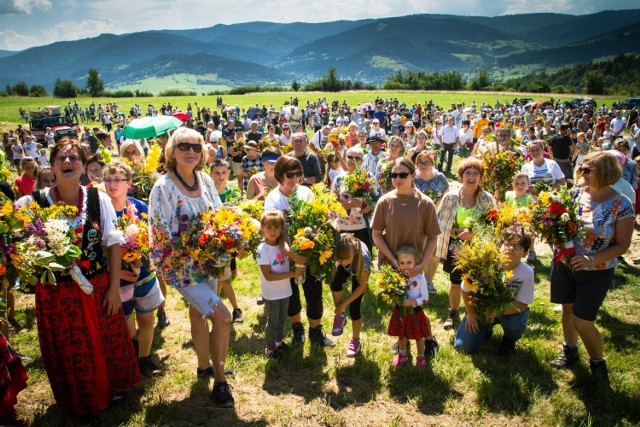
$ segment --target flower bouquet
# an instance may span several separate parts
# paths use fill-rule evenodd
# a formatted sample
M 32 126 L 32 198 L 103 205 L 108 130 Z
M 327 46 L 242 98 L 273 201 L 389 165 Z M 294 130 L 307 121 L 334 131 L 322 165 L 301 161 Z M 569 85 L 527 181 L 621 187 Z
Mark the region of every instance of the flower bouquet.
M 148 203 L 149 194 L 158 177 L 157 171 L 159 167 L 162 154 L 162 149 L 157 145 L 153 145 L 150 149 L 146 158 L 141 156 L 136 158 L 132 161 L 125 159 L 124 160 L 133 170 L 132 185 L 128 192 L 130 196 L 142 201 Z
M 555 263 L 562 261 L 569 265 L 569 260 L 576 252 L 572 241 L 582 233 L 582 225 L 578 217 L 578 203 L 574 201 L 566 187 L 562 187 L 559 191 L 548 192 L 544 191 L 539 194 L 537 199 L 531 210 L 531 225 L 534 232 L 546 242 L 553 246 Z
M 247 214 L 252 218 L 260 222 L 264 209 L 264 202 L 260 200 L 256 199 L 248 199 L 244 200 L 238 205 L 239 209 Z
M 505 285 L 510 273 L 505 271 L 503 265 L 503 256 L 495 242 L 475 237 L 469 241 L 465 241 L 458 250 L 456 256 L 456 269 L 462 272 L 462 278 L 466 288 L 472 292 L 468 302 L 475 307 L 478 316 L 485 322 L 490 322 L 512 303 L 514 292 Z
M 231 259 L 233 255 L 239 258 L 244 258 L 255 251 L 259 242 L 259 228 L 250 216 L 238 210 L 225 206 L 223 206 L 214 211 L 210 209 L 193 218 L 191 226 L 182 242 L 183 246 L 196 262 L 201 275 L 205 277 L 218 277 L 224 270 L 225 266 Z
M 294 150 L 291 142 L 288 143 L 280 147 L 280 150 L 283 155 L 285 155 L 293 151 Z
M 389 160 L 383 160 L 380 166 L 377 176 L 378 181 L 380 186 L 384 191 L 388 192 L 394 189 L 392 182 L 391 175 L 392 168 L 393 162 Z
M 66 218 L 74 218 L 77 213 L 77 208 L 63 203 L 57 203 L 49 207 L 43 208 L 34 202 L 27 208 L 23 207 L 18 211 L 28 218 L 28 223 L 22 232 L 21 240 L 16 244 L 17 251 L 24 261 L 24 266 L 15 266 L 18 268 L 33 272 L 34 276 L 41 282 L 53 285 L 57 283 L 54 272 L 70 274 L 72 278 L 85 293 L 89 294 L 93 293 L 93 285 L 85 278 L 76 262 L 80 257 L 82 252 L 79 246 L 82 234 L 83 227 L 76 229 L 70 227 Z
M 323 184 L 315 184 L 312 188 L 314 196 L 311 201 L 304 201 L 293 197 L 290 203 L 290 210 L 288 219 L 289 227 L 289 237 L 291 244 L 291 250 L 307 258 L 307 263 L 310 273 L 319 280 L 330 283 L 335 268 L 335 264 L 332 259 L 336 244 L 334 234 L 335 230 L 331 224 L 338 216 L 347 217 L 346 212 L 334 193 L 329 192 Z
M 357 169 L 343 177 L 342 185 L 348 194 L 353 198 L 364 198 L 372 196 L 372 194 L 375 188 L 375 183 L 373 178 L 369 177 L 368 171 L 365 169 Z
M 387 264 L 383 264 L 378 271 L 376 282 L 376 288 L 379 289 L 378 295 L 378 306 L 385 305 L 392 305 L 399 299 L 405 299 L 407 288 L 407 279 L 392 267 Z
M 14 208 L 13 204 L 0 193 L 0 200 L 2 204 L 0 208 L 0 277 L 6 286 L 15 283 L 19 277 L 21 285 L 24 291 L 26 286 L 35 284 L 36 280 L 34 273 L 29 267 L 24 256 L 17 251 L 17 242 L 21 239 L 24 229 L 29 225 L 29 218 L 21 211 Z
M 503 198 L 505 192 L 510 186 L 515 175 L 519 172 L 524 161 L 518 153 L 507 150 L 498 152 L 496 155 L 485 155 L 483 161 L 485 170 L 482 182 L 484 189 L 492 193 L 499 191 Z
M 261 153 L 264 149 L 271 147 L 272 148 L 280 148 L 280 144 L 278 140 L 279 139 L 268 137 L 270 136 L 266 135 L 258 142 L 258 148 Z
M 133 271 L 139 268 L 143 261 L 148 261 L 150 252 L 148 226 L 146 221 L 140 220 L 137 216 L 136 210 L 134 204 L 129 204 L 122 216 L 118 220 L 116 224 L 117 228 L 122 232 L 124 238 L 124 242 L 121 246 L 122 263 L 125 268 Z

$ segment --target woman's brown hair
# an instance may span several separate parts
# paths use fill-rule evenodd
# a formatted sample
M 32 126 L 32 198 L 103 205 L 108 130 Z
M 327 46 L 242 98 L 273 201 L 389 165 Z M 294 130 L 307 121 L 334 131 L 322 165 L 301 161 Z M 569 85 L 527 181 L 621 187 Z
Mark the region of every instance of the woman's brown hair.
M 280 156 L 276 162 L 274 169 L 274 176 L 277 181 L 282 185 L 282 179 L 285 173 L 296 170 L 304 171 L 301 162 L 297 158 L 289 156 Z

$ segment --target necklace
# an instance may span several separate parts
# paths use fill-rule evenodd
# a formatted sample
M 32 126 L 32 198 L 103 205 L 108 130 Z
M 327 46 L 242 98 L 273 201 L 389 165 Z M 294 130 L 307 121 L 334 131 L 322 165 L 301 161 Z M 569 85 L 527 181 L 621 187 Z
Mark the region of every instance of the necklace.
M 176 169 L 174 172 L 176 176 L 181 183 L 185 188 L 186 189 L 191 192 L 197 191 L 199 188 L 199 181 L 196 175 L 195 169 L 191 172 L 193 172 L 194 184 L 192 185 L 188 185 L 185 181 L 180 175 Z
M 83 187 L 79 185 L 78 196 L 78 201 L 76 206 L 77 208 L 77 217 L 81 214 L 83 206 Z M 54 195 L 57 201 L 58 202 L 62 202 L 64 203 L 60 194 L 59 190 L 57 186 L 55 186 L 54 188 L 53 186 Z

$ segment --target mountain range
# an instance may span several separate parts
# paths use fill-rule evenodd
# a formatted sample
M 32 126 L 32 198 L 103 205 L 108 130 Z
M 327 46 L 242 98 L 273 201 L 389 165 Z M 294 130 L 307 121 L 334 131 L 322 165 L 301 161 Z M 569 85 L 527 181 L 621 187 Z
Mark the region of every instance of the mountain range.
M 370 83 L 382 83 L 385 78 L 399 70 L 446 71 L 456 70 L 469 78 L 480 68 L 507 78 L 533 72 L 550 71 L 566 65 L 603 59 L 622 53 L 640 53 L 640 9 L 617 11 L 606 11 L 588 15 L 542 13 L 487 17 L 425 14 L 399 17 L 318 23 L 291 23 L 253 22 L 197 29 L 148 31 L 119 35 L 105 34 L 92 38 L 54 43 L 17 52 L 0 51 L 0 87 L 22 81 L 29 85 L 42 84 L 51 90 L 57 78 L 68 79 L 83 87 L 89 67 L 97 69 L 107 88 L 132 87 L 149 90 L 149 81 L 172 77 L 180 88 L 199 91 L 243 85 L 290 85 L 293 80 L 303 83 L 318 79 L 326 73 L 329 66 L 335 67 L 339 77 Z

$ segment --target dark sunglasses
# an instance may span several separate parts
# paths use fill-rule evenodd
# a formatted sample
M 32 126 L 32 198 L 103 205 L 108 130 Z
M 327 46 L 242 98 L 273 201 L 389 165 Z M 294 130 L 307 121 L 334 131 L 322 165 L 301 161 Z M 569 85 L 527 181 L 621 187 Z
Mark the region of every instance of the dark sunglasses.
M 194 143 L 180 142 L 177 146 L 180 151 L 186 152 L 190 150 L 188 149 L 192 149 L 194 153 L 201 153 L 202 151 L 202 145 L 198 143 Z
M 401 179 L 405 179 L 411 174 L 409 173 L 404 172 L 400 173 L 392 173 L 394 172 L 390 173 L 390 177 L 393 179 L 399 178 Z
M 285 174 L 287 178 L 291 179 L 295 177 L 299 178 L 299 177 L 303 176 L 303 171 L 299 171 L 301 170 L 294 172 L 286 172 Z
M 348 154 L 347 159 L 352 160 L 362 160 L 362 158 L 357 156 L 349 155 Z
M 581 166 L 580 165 L 579 170 L 582 175 L 589 175 L 591 173 L 592 169 L 587 167 L 583 167 Z

